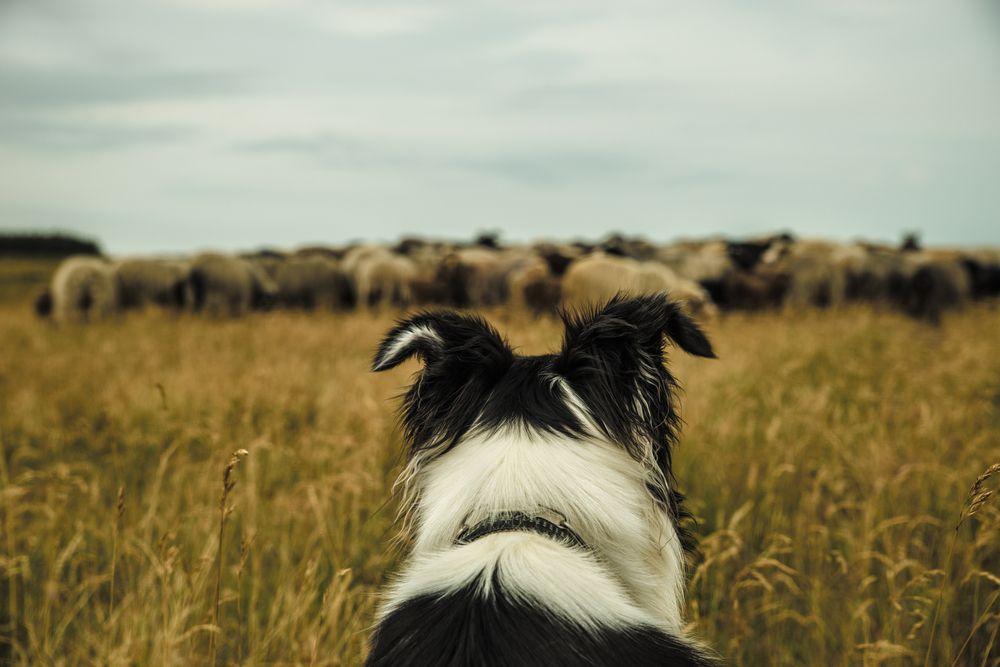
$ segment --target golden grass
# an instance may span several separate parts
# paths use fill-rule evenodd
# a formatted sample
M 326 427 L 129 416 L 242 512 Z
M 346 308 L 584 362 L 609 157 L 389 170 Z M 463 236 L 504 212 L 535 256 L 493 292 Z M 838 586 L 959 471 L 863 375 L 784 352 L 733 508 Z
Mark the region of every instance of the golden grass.
M 377 592 L 399 557 L 389 549 L 395 507 L 388 497 L 401 452 L 392 399 L 416 366 L 380 375 L 368 373 L 369 355 L 392 315 L 271 313 L 224 321 L 148 313 L 86 327 L 57 328 L 37 322 L 23 302 L 0 307 L 0 663 L 125 664 L 259 663 L 359 664 Z M 997 477 L 975 481 L 1000 455 L 1000 310 L 979 307 L 949 317 L 939 330 L 871 310 L 725 317 L 709 326 L 721 360 L 672 359 L 686 389 L 683 412 L 688 424 L 675 459 L 677 474 L 700 521 L 702 556 L 692 569 L 688 609 L 693 631 L 736 665 L 953 664 L 999 664 L 1000 512 L 988 495 Z M 556 345 L 556 323 L 498 311 L 492 319 L 528 352 Z

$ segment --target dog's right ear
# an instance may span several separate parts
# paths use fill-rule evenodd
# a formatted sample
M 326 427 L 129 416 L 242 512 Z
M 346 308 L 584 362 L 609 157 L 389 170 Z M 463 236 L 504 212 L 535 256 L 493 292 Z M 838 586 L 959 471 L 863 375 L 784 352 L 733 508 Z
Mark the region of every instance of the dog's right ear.
M 422 313 L 400 321 L 383 339 L 374 357 L 372 370 L 377 372 L 392 369 L 411 357 L 418 356 L 424 363 L 425 367 L 444 365 L 456 369 L 460 367 L 478 368 L 483 371 L 508 367 L 513 359 L 512 351 L 496 330 L 480 318 L 447 311 L 435 311 Z

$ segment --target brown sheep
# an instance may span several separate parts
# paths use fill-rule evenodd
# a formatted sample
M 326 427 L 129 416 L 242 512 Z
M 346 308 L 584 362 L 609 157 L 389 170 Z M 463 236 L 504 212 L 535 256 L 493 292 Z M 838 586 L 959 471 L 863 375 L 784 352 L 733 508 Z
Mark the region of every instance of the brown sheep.
M 225 315 L 238 316 L 255 309 L 263 309 L 272 306 L 277 294 L 277 287 L 261 266 L 243 258 L 215 253 L 204 253 L 194 258 L 191 264 L 190 278 L 191 292 L 191 308 L 196 311 L 204 311 L 214 315 Z

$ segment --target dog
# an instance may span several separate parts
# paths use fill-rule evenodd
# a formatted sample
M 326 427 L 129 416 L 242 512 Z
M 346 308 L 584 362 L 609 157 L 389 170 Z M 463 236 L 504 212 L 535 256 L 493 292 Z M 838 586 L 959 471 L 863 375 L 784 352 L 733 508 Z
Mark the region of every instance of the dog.
M 400 415 L 409 452 L 400 480 L 406 533 L 412 535 L 412 553 L 385 595 L 371 639 L 367 666 L 714 665 L 710 652 L 684 635 L 682 614 L 686 552 L 692 548 L 685 512 L 671 469 L 671 446 L 676 442 L 680 421 L 675 404 L 676 381 L 663 364 L 667 341 L 696 356 L 715 358 L 708 337 L 678 304 L 663 294 L 637 297 L 618 295 L 601 307 L 562 315 L 565 336 L 557 354 L 518 356 L 494 328 L 479 317 L 446 311 L 425 312 L 400 321 L 385 337 L 374 356 L 373 371 L 387 371 L 416 356 L 424 367 L 406 393 Z

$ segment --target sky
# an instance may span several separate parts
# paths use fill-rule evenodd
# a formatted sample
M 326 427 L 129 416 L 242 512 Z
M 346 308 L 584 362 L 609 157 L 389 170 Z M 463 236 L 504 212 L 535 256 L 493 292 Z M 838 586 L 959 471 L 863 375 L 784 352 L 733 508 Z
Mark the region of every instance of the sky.
M 785 229 L 804 236 L 898 240 L 905 231 L 919 231 L 927 244 L 1000 244 L 1000 7 L 992 0 L 787 0 L 682 2 L 630 0 L 440 0 L 432 2 L 258 0 L 0 0 L 0 230 L 64 230 L 95 238 L 114 254 L 284 246 L 413 235 L 464 239 L 483 229 L 499 230 L 505 239 L 597 237 L 614 230 L 659 240 L 720 234 L 745 236 Z

